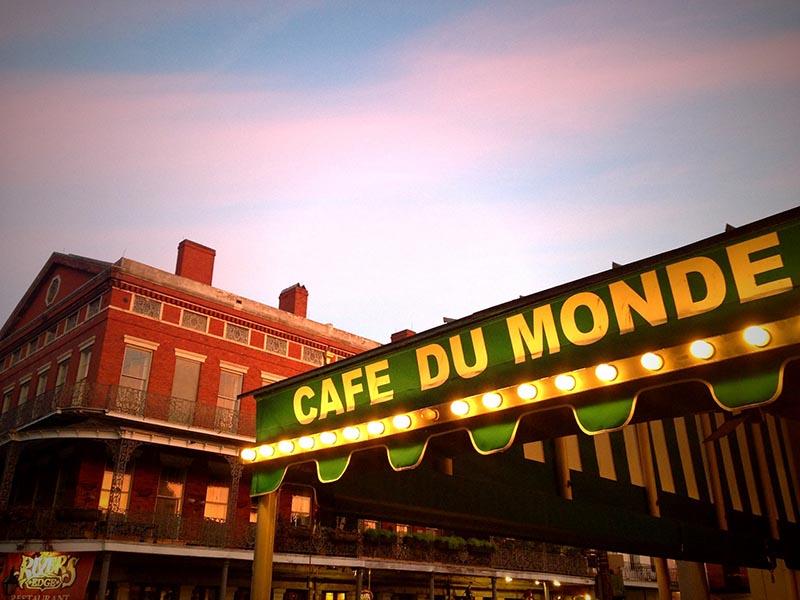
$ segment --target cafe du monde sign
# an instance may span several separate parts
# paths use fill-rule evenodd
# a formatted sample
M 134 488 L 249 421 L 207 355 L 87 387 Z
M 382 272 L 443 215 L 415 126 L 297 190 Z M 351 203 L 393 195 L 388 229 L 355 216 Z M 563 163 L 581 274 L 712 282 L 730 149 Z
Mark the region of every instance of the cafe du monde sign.
M 682 380 L 701 379 L 722 409 L 737 410 L 774 400 L 781 391 L 783 366 L 796 349 L 800 332 L 800 210 L 790 212 L 660 256 L 501 305 L 407 339 L 257 390 L 257 446 L 242 451 L 244 461 L 258 463 L 253 482 L 254 495 L 276 490 L 289 464 L 315 460 L 322 482 L 341 478 L 353 450 L 385 445 L 393 469 L 416 467 L 431 436 L 457 429 L 466 429 L 477 452 L 488 453 L 502 450 L 512 443 L 521 417 L 553 405 L 570 405 L 581 428 L 590 434 L 621 427 L 631 418 L 639 392 Z

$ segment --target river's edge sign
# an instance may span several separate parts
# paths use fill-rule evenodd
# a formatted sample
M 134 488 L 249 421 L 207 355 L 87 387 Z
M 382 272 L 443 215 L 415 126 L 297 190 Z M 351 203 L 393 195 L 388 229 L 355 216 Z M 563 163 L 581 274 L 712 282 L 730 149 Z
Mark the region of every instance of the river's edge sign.
M 257 446 L 242 453 L 245 460 L 259 463 L 251 492 L 256 495 L 276 490 L 288 464 L 315 460 L 321 481 L 335 480 L 346 470 L 351 452 L 370 446 L 385 446 L 393 469 L 411 468 L 420 462 L 429 435 L 458 428 L 467 429 L 475 449 L 485 454 L 502 450 L 512 443 L 520 417 L 555 403 L 570 405 L 581 428 L 589 434 L 619 428 L 631 419 L 639 391 L 690 377 L 703 380 L 719 405 L 726 410 L 739 410 L 773 401 L 781 391 L 783 367 L 796 352 L 800 330 L 800 211 L 794 210 L 678 250 L 502 305 L 416 336 L 257 390 Z M 760 366 L 757 371 L 729 367 L 744 362 Z

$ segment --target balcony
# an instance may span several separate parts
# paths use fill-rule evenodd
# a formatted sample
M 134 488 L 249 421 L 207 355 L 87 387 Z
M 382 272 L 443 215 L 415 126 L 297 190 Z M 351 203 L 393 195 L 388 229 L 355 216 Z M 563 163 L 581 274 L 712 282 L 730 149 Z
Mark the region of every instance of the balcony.
M 586 577 L 591 577 L 585 557 L 576 549 L 537 542 L 500 538 L 477 540 L 448 536 L 397 535 L 387 531 L 378 536 L 365 532 L 347 531 L 322 527 L 298 527 L 279 519 L 276 529 L 275 548 L 276 552 L 334 557 L 363 558 L 458 565 L 495 569 L 539 572 Z M 228 523 L 206 518 L 190 518 L 179 515 L 156 515 L 152 513 L 107 515 L 98 510 L 72 509 L 38 510 L 27 507 L 17 507 L 0 514 L 0 540 L 104 539 L 176 546 L 200 546 L 218 548 L 253 549 L 256 526 L 248 521 Z
M 192 427 L 216 432 L 254 437 L 254 423 L 241 420 L 239 412 L 200 402 L 191 401 L 115 385 L 81 382 L 74 385 L 46 392 L 19 406 L 11 408 L 0 416 L 0 434 L 53 414 L 89 409 L 102 411 L 124 417 L 129 416 L 139 419 L 143 418 L 184 427 Z

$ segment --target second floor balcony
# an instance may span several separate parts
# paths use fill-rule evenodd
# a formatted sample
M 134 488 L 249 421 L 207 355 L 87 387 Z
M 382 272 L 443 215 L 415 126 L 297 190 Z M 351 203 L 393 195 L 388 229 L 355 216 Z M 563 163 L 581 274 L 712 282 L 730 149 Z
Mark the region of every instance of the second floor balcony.
M 84 411 L 88 410 L 99 411 L 119 418 L 146 419 L 184 428 L 195 428 L 211 432 L 254 437 L 254 423 L 252 419 L 242 419 L 239 411 L 223 407 L 207 402 L 188 400 L 120 386 L 83 381 L 71 386 L 63 386 L 54 390 L 50 390 L 18 406 L 6 408 L 0 417 L 0 433 L 19 428 L 54 414 Z
M 411 562 L 558 574 L 591 577 L 585 556 L 575 548 L 530 541 L 502 538 L 477 539 L 419 534 L 398 534 L 385 530 L 350 531 L 319 526 L 298 527 L 280 518 L 276 524 L 275 550 L 280 553 Z M 110 514 L 97 510 L 75 509 L 34 509 L 27 507 L 16 507 L 0 514 L 0 539 L 12 541 L 90 539 L 101 539 L 173 546 L 201 546 L 215 548 L 253 549 L 255 537 L 255 524 L 245 520 L 228 523 L 212 519 L 171 514 L 140 513 Z

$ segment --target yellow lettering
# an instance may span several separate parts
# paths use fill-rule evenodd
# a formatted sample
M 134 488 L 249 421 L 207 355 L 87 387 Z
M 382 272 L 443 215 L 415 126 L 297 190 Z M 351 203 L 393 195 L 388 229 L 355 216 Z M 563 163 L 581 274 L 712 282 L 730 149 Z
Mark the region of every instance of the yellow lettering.
M 473 365 L 467 365 L 465 359 L 461 339 L 459 335 L 453 336 L 449 340 L 452 353 L 454 366 L 459 376 L 463 378 L 471 378 L 483 372 L 487 366 L 488 360 L 482 329 L 479 327 L 470 331 L 470 335 L 475 357 L 475 361 Z
M 346 372 L 342 374 L 342 380 L 344 391 L 346 410 L 349 412 L 355 410 L 355 395 L 364 391 L 362 383 L 356 383 L 355 380 L 360 378 L 362 373 L 360 368 Z
M 563 304 L 560 317 L 563 333 L 574 345 L 588 345 L 601 339 L 607 333 L 609 320 L 607 310 L 602 300 L 598 295 L 591 292 L 582 292 L 570 296 Z M 593 322 L 592 327 L 589 331 L 584 332 L 579 329 L 575 320 L 575 313 L 579 306 L 586 306 L 591 313 Z
M 343 405 L 337 390 L 331 378 L 326 378 L 322 380 L 321 390 L 320 413 L 319 420 L 325 419 L 330 412 L 335 412 L 338 416 L 345 412 Z
M 612 282 L 609 286 L 613 307 L 621 335 L 635 330 L 632 314 L 633 309 L 652 326 L 660 325 L 667 322 L 667 316 L 665 307 L 655 271 L 648 271 L 640 275 L 645 297 L 641 296 L 623 281 Z
M 420 387 L 421 391 L 437 387 L 444 383 L 449 377 L 449 362 L 444 348 L 437 344 L 429 344 L 416 350 L 417 361 L 420 378 Z M 430 359 L 433 359 L 436 364 L 436 374 L 432 375 Z
M 726 286 L 722 270 L 714 261 L 707 257 L 695 257 L 666 266 L 666 270 L 675 303 L 676 312 L 679 319 L 704 313 L 719 307 L 723 302 L 726 291 Z M 706 288 L 705 298 L 693 299 L 688 280 L 688 273 L 697 273 L 703 278 Z
M 302 386 L 296 390 L 293 399 L 293 405 L 295 417 L 300 424 L 305 425 L 309 424 L 316 419 L 318 412 L 316 408 L 312 407 L 309 408 L 307 413 L 303 408 L 303 400 L 314 398 L 314 392 L 310 386 Z
M 389 373 L 381 373 L 389 370 L 388 360 L 385 359 L 368 365 L 365 368 L 368 390 L 371 405 L 390 400 L 392 399 L 394 393 L 392 389 L 381 390 L 380 388 L 391 384 Z
M 751 240 L 732 245 L 726 248 L 739 298 L 741 303 L 774 295 L 790 290 L 793 284 L 790 277 L 765 282 L 760 284 L 756 282 L 756 276 L 783 267 L 782 257 L 776 253 L 755 261 L 751 260 L 750 255 L 761 250 L 774 247 L 779 245 L 778 234 L 774 232 Z
M 506 319 L 509 335 L 516 364 L 525 362 L 529 355 L 533 359 L 541 357 L 546 339 L 550 353 L 557 353 L 560 349 L 560 344 L 552 312 L 551 306 L 548 304 L 534 308 L 532 312 L 533 326 L 529 327 L 528 322 L 522 314 L 514 315 Z

